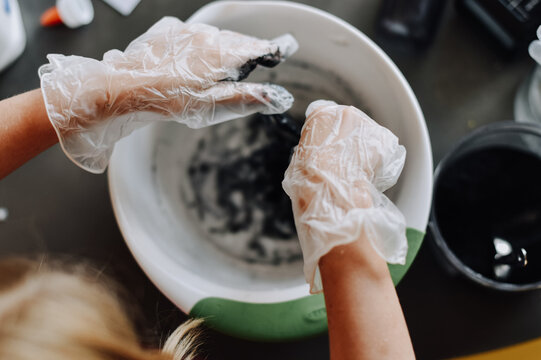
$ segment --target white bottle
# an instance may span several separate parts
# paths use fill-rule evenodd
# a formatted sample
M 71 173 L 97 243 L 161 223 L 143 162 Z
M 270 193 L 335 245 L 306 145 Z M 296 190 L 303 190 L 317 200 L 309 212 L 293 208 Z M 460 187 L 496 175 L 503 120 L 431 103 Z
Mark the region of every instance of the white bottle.
M 26 37 L 18 3 L 17 0 L 0 0 L 0 71 L 1 71 L 13 62 L 17 58 L 20 56 L 24 49 L 26 44 Z

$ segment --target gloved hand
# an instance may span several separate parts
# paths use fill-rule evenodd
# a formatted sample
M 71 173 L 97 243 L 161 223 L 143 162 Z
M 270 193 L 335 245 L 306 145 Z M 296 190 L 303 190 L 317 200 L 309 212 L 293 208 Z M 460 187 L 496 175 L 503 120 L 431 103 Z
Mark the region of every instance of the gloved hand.
M 388 262 L 404 264 L 407 251 L 407 241 L 405 231 L 405 218 L 395 205 L 382 193 L 395 184 L 403 168 L 406 153 L 405 148 L 398 143 L 398 138 L 387 129 L 379 125 L 364 113 L 354 107 L 338 105 L 334 102 L 319 100 L 310 104 L 306 112 L 306 119 L 298 146 L 296 147 L 282 184 L 285 192 L 291 197 L 296 226 L 304 257 L 304 272 L 312 293 L 320 292 L 322 288 L 318 267 L 319 259 L 334 247 L 355 241 L 365 235 L 378 253 Z
M 257 112 L 268 114 L 282 113 L 291 107 L 294 98 L 284 89 L 277 85 L 236 82 L 246 77 L 257 65 L 274 66 L 297 50 L 297 43 L 291 35 L 285 35 L 272 41 L 262 40 L 202 24 L 186 24 L 173 17 L 164 17 L 142 35 L 130 43 L 124 52 L 112 50 L 104 54 L 102 61 L 76 56 L 48 55 L 49 64 L 43 65 L 39 70 L 42 92 L 49 117 L 59 137 L 60 142 L 67 156 L 77 164 L 88 171 L 99 173 L 105 170 L 115 142 L 134 130 L 154 121 L 174 120 L 196 129 Z

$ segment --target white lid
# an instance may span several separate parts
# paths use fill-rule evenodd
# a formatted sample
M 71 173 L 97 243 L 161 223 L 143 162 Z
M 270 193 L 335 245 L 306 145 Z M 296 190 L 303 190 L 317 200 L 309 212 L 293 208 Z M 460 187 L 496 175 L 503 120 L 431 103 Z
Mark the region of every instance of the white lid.
M 92 5 L 91 0 L 57 0 L 56 6 L 60 16 L 65 25 L 71 28 L 74 28 L 89 24 L 93 20 L 94 16 L 94 10 Z

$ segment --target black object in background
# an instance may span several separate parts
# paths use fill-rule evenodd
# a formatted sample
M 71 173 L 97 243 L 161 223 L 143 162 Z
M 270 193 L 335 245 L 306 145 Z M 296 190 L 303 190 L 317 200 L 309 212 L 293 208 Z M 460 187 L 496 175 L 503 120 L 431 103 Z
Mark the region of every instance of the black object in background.
M 418 48 L 423 48 L 430 45 L 436 33 L 446 4 L 446 0 L 385 0 L 382 5 L 378 20 L 377 26 L 378 36 L 384 40 L 391 40 L 400 43 L 404 46 L 412 46 Z
M 529 42 L 536 38 L 536 29 L 541 23 L 541 0 L 456 0 L 457 8 L 462 11 L 470 14 L 483 25 L 505 50 L 512 52 L 525 48 Z
M 467 267 L 489 279 L 502 283 L 523 285 L 541 282 L 541 190 L 539 186 L 541 179 L 541 158 L 537 155 L 508 146 L 494 145 L 470 151 L 460 156 L 441 170 L 434 192 L 433 206 L 439 229 L 448 247 Z M 503 278 L 498 275 L 495 259 L 496 254 L 495 243 L 496 238 L 508 242 L 513 249 L 526 249 L 528 258 L 527 267 L 512 266 L 509 273 Z

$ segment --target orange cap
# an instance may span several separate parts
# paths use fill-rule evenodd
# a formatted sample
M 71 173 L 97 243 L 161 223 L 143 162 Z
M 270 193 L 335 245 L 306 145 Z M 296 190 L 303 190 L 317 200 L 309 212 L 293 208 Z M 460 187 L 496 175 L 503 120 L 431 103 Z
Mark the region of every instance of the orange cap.
M 63 23 L 56 6 L 55 6 L 48 9 L 41 15 L 40 22 L 42 26 L 52 26 L 56 25 L 61 24 Z

